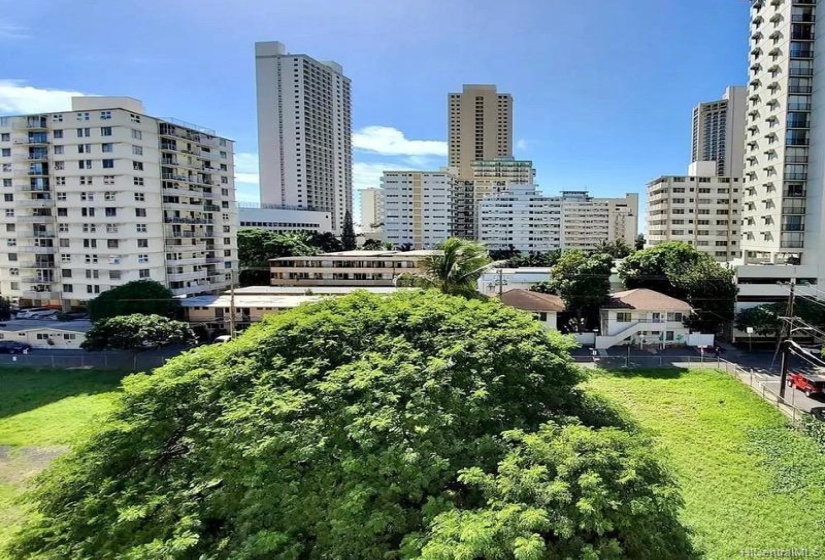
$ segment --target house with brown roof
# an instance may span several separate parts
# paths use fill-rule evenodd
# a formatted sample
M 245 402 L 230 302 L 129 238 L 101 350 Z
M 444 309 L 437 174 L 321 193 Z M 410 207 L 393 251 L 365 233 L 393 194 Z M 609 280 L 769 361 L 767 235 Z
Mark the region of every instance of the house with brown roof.
M 688 344 L 690 332 L 683 324 L 683 319 L 692 314 L 692 308 L 688 303 L 649 289 L 633 289 L 612 294 L 608 302 L 600 308 L 600 336 L 596 337 L 596 348 L 608 348 L 615 345 L 630 344 L 646 345 L 661 348 Z
M 565 305 L 561 298 L 557 295 L 534 292 L 522 289 L 514 289 L 503 293 L 500 298 L 503 303 L 509 306 L 532 313 L 545 327 L 553 330 L 557 329 L 558 313 L 565 311 Z

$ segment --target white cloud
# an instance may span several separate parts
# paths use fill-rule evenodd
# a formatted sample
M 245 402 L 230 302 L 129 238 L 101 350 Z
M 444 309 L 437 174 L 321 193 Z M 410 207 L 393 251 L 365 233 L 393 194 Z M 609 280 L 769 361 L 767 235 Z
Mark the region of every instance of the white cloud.
M 403 132 L 393 127 L 379 126 L 367 126 L 352 134 L 352 144 L 355 149 L 383 155 L 394 156 L 404 155 L 411 156 L 446 156 L 448 152 L 447 142 L 435 140 L 411 140 L 406 138 Z
M 12 40 L 27 39 L 31 37 L 30 33 L 28 28 L 5 21 L 0 20 L 0 40 Z
M 71 97 L 76 96 L 89 95 L 76 91 L 38 88 L 33 86 L 27 85 L 25 81 L 19 80 L 0 80 L 0 113 L 15 114 L 66 111 L 71 110 Z
M 354 162 L 353 167 L 353 190 L 358 190 L 366 188 L 376 188 L 380 187 L 380 181 L 383 171 L 396 170 L 404 170 L 411 169 L 411 166 L 393 163 L 376 163 Z
M 524 151 L 528 149 L 528 141 L 524 139 L 520 139 L 516 142 L 515 148 L 519 151 Z
M 235 174 L 236 182 L 253 185 L 259 185 L 260 180 L 259 176 L 258 159 L 258 154 L 246 152 L 239 152 L 235 154 Z

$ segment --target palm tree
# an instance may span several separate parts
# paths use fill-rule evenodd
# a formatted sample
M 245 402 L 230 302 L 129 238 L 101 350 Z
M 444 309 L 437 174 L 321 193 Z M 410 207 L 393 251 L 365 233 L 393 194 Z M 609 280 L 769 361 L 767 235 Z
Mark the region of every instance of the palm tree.
M 435 288 L 446 294 L 468 297 L 475 297 L 477 293 L 477 283 L 478 279 L 486 269 L 493 265 L 486 249 L 483 245 L 477 242 L 455 238 L 451 238 L 438 245 L 439 253 L 426 258 L 423 263 L 423 275 L 411 278 L 406 282 L 402 279 L 399 285 L 408 283 L 415 286 Z

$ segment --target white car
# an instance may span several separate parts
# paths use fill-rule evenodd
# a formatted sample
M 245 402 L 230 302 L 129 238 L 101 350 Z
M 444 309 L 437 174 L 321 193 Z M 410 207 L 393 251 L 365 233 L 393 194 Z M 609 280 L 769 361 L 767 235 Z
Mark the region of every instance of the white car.
M 54 309 L 40 307 L 42 308 L 32 308 L 22 309 L 16 314 L 16 319 L 48 319 L 53 318 L 57 315 L 58 311 Z
M 231 335 L 223 335 L 216 337 L 213 341 L 213 343 L 223 343 L 227 342 L 231 340 Z

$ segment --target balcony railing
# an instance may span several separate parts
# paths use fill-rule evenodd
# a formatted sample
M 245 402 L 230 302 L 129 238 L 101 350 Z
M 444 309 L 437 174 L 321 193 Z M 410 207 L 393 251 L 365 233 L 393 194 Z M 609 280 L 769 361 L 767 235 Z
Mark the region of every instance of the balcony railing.
M 165 217 L 164 220 L 166 223 L 183 224 L 199 224 L 210 225 L 214 223 L 212 219 L 202 218 L 195 218 L 173 217 Z
M 812 93 L 812 86 L 808 86 L 790 85 L 788 88 L 789 93 L 794 94 L 808 94 Z
M 52 207 L 54 201 L 50 199 L 21 199 L 16 202 L 16 206 L 24 208 L 47 208 Z

